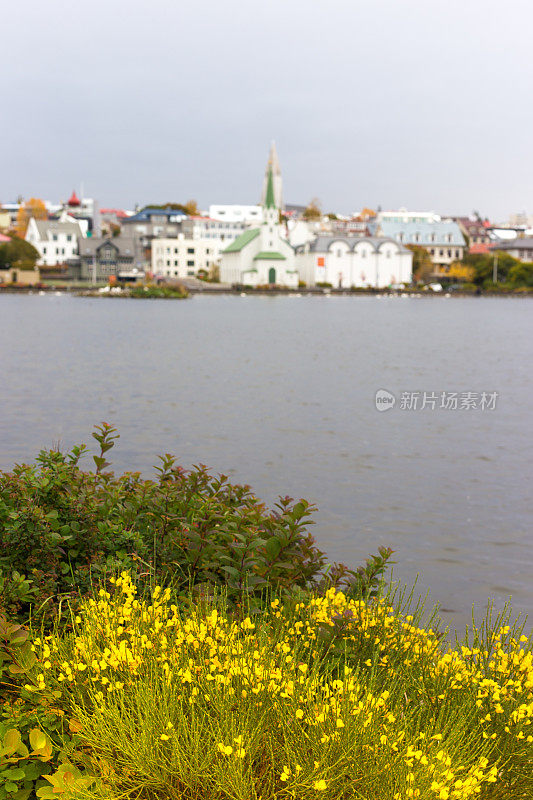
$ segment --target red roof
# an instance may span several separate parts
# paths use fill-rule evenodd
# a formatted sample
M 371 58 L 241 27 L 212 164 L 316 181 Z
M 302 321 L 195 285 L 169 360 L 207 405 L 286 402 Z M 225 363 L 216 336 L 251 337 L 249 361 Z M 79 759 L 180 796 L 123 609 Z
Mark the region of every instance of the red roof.
M 80 201 L 76 194 L 75 190 L 74 189 L 68 203 L 69 206 L 80 206 Z
M 11 241 L 11 238 L 8 236 L 4 235 L 0 233 L 0 243 L 6 243 Z
M 469 251 L 472 254 L 484 254 L 489 253 L 490 249 L 488 243 L 475 243 L 470 246 Z

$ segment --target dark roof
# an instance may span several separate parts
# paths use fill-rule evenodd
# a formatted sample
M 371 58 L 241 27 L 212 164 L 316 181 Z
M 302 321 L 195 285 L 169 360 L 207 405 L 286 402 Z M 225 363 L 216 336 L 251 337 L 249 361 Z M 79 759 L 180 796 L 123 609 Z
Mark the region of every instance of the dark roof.
M 498 250 L 512 250 L 533 249 L 533 237 L 518 237 L 513 239 L 495 242 L 492 243 L 492 248 Z
M 120 236 L 115 237 L 100 237 L 78 238 L 78 244 L 79 254 L 81 257 L 86 256 L 94 256 L 96 252 L 105 245 L 110 245 L 118 250 L 118 255 L 135 257 L 135 241 L 132 237 Z
M 148 207 L 142 210 L 133 216 L 127 217 L 124 221 L 125 223 L 136 222 L 150 222 L 152 216 L 164 216 L 168 219 L 171 217 L 179 217 L 180 219 L 184 219 L 188 216 L 184 212 L 174 209 L 161 209 Z
M 407 249 L 398 241 L 389 237 L 360 237 L 356 236 L 344 237 L 339 235 L 335 236 L 330 236 L 318 235 L 309 247 L 310 252 L 328 252 L 331 245 L 337 242 L 342 242 L 348 245 L 350 250 L 354 250 L 356 245 L 364 242 L 370 244 L 376 253 L 382 244 L 388 243 L 392 243 L 397 246 L 401 252 L 407 252 Z M 306 245 L 299 245 L 296 251 L 301 252 L 305 250 Z

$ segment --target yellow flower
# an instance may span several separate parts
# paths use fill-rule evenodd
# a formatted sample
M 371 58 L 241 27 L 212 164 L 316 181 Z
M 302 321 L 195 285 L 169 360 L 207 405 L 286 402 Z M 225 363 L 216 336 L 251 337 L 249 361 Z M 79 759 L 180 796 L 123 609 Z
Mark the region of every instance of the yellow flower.
M 325 780 L 322 779 L 317 781 L 314 784 L 314 789 L 318 791 L 322 791 L 326 789 L 327 788 L 327 784 Z
M 169 736 L 165 734 L 162 734 L 160 737 L 160 738 L 162 741 L 166 741 L 169 740 Z

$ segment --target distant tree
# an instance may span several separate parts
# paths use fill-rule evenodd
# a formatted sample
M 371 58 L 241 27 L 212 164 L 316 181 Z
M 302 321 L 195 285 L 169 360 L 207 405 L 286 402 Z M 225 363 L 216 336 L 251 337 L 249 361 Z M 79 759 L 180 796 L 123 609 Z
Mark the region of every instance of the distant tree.
M 0 268 L 4 268 L 15 267 L 21 269 L 33 269 L 40 255 L 38 251 L 28 242 L 23 239 L 13 236 L 10 242 L 0 245 Z
M 16 235 L 21 238 L 24 238 L 29 222 L 32 217 L 38 220 L 44 220 L 48 219 L 48 214 L 44 202 L 38 198 L 31 198 L 20 206 L 17 215 L 16 228 L 15 226 Z
M 331 220 L 337 220 L 338 218 L 338 216 L 333 212 L 328 212 L 326 215 L 327 218 Z
M 507 282 L 514 287 L 533 287 L 533 262 L 518 262 L 509 269 L 507 278 Z
M 405 246 L 413 253 L 413 264 L 412 268 L 413 274 L 413 279 L 418 282 L 427 282 L 434 271 L 434 267 L 431 256 L 428 250 L 421 246 L 409 244 Z
M 196 216 L 200 215 L 200 211 L 197 204 L 197 200 L 191 199 L 186 202 L 183 207 L 186 213 L 190 216 Z
M 493 278 L 494 264 L 496 258 L 497 260 L 497 272 L 498 282 L 505 282 L 510 271 L 513 266 L 522 263 L 507 253 L 500 251 L 495 251 L 485 254 L 476 254 L 466 253 L 463 258 L 463 263 L 468 266 L 474 268 L 474 274 L 473 281 L 476 285 L 481 286 L 487 282 L 491 282 Z
M 322 218 L 322 213 L 320 205 L 318 198 L 313 198 L 310 202 L 306 208 L 303 213 L 303 218 L 307 220 L 318 220 Z

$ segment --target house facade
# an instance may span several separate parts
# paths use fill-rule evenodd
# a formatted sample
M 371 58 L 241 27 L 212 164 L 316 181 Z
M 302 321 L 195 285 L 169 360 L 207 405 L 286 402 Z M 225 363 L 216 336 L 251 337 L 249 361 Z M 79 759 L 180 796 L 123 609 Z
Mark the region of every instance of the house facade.
M 222 252 L 220 263 L 220 279 L 224 283 L 257 287 L 269 285 L 297 288 L 299 279 L 295 264 L 295 252 L 293 247 L 285 237 L 284 227 L 279 223 L 279 209 L 276 204 L 274 190 L 274 178 L 272 164 L 269 164 L 269 175 L 263 210 L 263 221 L 260 226 L 248 229 Z
M 30 218 L 26 232 L 25 239 L 37 249 L 39 253 L 38 266 L 55 266 L 65 264 L 77 256 L 78 246 L 78 241 L 83 239 L 84 231 L 78 222 L 72 221 L 64 222 L 52 220 L 38 220 Z
M 300 278 L 310 287 L 320 284 L 329 284 L 335 288 L 369 287 L 384 288 L 393 285 L 410 282 L 412 277 L 412 253 L 395 239 L 379 237 L 353 237 L 325 236 L 319 235 L 313 242 L 297 248 L 296 264 Z
M 183 278 L 196 276 L 200 271 L 208 273 L 211 267 L 217 263 L 220 257 L 221 247 L 219 242 L 203 238 L 186 238 L 182 233 L 176 238 L 155 239 L 152 243 L 151 264 L 152 272 L 156 278 L 162 277 L 169 278 Z
M 502 251 L 524 262 L 533 262 L 533 237 L 518 237 L 512 240 L 504 242 L 498 242 L 497 244 L 493 244 L 493 250 Z
M 457 223 L 450 220 L 439 220 L 431 221 L 417 220 L 399 221 L 387 219 L 377 220 L 375 231 L 377 235 L 395 240 L 402 246 L 413 245 L 425 248 L 429 253 L 435 268 L 435 274 L 445 273 L 447 268 L 455 261 L 462 259 L 466 248 L 465 239 Z
M 130 279 L 137 274 L 141 278 L 144 273 L 142 257 L 137 255 L 138 245 L 133 237 L 120 236 L 107 238 L 99 237 L 92 237 L 79 240 L 79 262 L 80 279 L 95 283 L 107 281 L 112 277 L 119 279 Z

